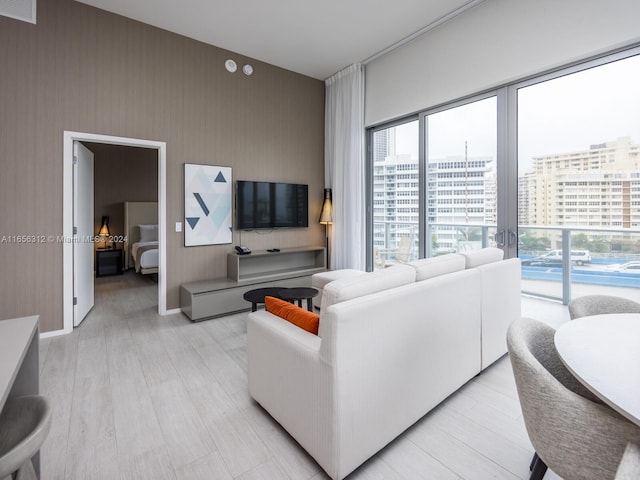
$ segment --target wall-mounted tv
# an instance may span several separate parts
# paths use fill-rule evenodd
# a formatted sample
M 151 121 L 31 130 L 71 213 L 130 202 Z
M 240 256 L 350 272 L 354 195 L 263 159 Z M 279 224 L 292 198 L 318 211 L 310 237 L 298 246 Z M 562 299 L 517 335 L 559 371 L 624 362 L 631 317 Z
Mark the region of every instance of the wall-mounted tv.
M 308 185 L 298 184 L 245 181 L 236 181 L 236 229 L 260 229 L 298 227 L 308 227 Z

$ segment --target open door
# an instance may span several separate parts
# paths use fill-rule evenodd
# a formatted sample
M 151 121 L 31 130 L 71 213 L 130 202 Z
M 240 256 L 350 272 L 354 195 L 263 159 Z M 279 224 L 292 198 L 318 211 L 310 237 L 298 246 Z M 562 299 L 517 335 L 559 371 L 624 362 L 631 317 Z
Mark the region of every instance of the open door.
M 73 322 L 75 328 L 82 322 L 94 304 L 94 244 L 92 240 L 94 236 L 93 228 L 94 210 L 94 154 L 80 142 L 74 141 L 73 190 L 73 219 L 74 231 L 73 254 L 73 292 L 74 299 Z

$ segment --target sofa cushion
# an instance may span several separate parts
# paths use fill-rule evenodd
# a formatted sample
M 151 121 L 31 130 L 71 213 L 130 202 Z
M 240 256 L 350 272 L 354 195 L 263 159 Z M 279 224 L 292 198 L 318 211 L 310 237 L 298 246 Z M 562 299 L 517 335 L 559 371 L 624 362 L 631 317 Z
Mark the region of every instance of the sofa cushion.
M 316 335 L 318 334 L 319 322 L 319 315 L 315 313 L 303 309 L 295 305 L 275 297 L 265 296 L 265 307 L 267 311 L 282 318 L 307 331 Z
M 460 252 L 459 254 L 465 257 L 465 265 L 467 269 L 502 260 L 504 256 L 503 250 L 493 247 L 488 247 L 480 249 L 464 252 Z
M 365 272 L 353 269 L 339 269 L 337 270 L 332 270 L 324 272 L 317 273 L 312 275 L 312 287 L 322 290 L 326 284 L 335 280 L 367 274 Z
M 367 272 L 351 269 L 340 269 L 336 270 L 332 270 L 324 272 L 320 272 L 312 275 L 311 282 L 311 286 L 319 291 L 317 296 L 313 297 L 313 304 L 315 308 L 320 309 L 322 302 L 323 290 L 325 285 L 331 282 L 339 279 L 363 275 L 366 275 Z
M 445 255 L 422 259 L 407 263 L 407 265 L 412 266 L 416 271 L 416 281 L 421 281 L 430 278 L 466 269 L 465 268 L 465 257 L 455 254 L 447 254 Z
M 339 279 L 326 284 L 323 293 L 321 308 L 324 312 L 331 305 L 355 298 L 411 283 L 415 282 L 416 274 L 415 268 L 405 265 L 396 265 L 385 269 L 376 271 L 353 277 Z

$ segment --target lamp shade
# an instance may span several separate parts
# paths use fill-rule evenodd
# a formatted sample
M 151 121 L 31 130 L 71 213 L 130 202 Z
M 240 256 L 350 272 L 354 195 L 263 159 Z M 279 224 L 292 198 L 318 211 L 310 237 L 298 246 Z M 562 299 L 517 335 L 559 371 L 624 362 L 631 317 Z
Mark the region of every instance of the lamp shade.
M 99 236 L 110 236 L 108 224 L 109 222 L 109 218 L 108 216 L 104 216 L 103 215 L 100 229 L 98 233 Z
M 324 188 L 324 199 L 321 210 L 319 221 L 319 223 L 324 224 L 329 224 L 333 222 L 332 215 L 332 192 L 330 188 Z

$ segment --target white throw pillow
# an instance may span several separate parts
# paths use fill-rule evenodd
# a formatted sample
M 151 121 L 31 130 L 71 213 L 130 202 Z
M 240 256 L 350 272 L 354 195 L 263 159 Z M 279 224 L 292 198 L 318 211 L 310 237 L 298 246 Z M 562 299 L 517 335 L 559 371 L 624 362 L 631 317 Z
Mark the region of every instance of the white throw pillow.
M 158 241 L 158 225 L 148 224 L 139 224 L 140 234 L 140 242 L 145 242 Z

